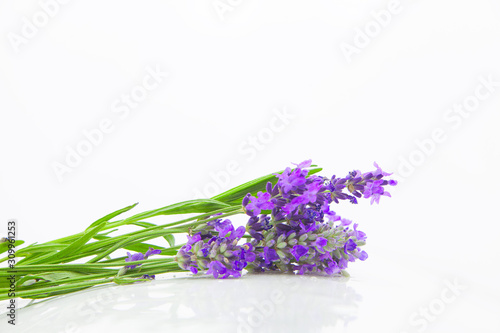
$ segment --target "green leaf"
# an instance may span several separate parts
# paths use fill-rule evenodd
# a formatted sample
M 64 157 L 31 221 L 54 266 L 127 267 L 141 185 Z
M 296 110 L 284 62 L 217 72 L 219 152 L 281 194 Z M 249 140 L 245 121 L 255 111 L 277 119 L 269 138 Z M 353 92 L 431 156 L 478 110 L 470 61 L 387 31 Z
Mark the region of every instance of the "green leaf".
M 131 251 L 144 253 L 149 250 L 150 247 L 164 251 L 168 249 L 166 248 L 152 244 L 144 243 L 138 243 L 134 244 L 129 244 L 124 246 L 123 249 L 129 250 Z M 112 237 L 107 236 L 98 235 L 94 236 L 95 239 L 100 240 L 112 238 Z
M 16 253 L 17 256 L 26 256 L 30 255 L 34 253 L 45 252 L 52 252 L 63 249 L 69 245 L 67 244 L 61 244 L 49 243 L 51 244 L 46 244 L 32 245 L 19 250 Z
M 87 229 L 83 235 L 79 238 L 70 244 L 62 250 L 56 253 L 49 256 L 43 256 L 32 261 L 29 263 L 31 264 L 43 262 L 44 263 L 56 263 L 66 256 L 77 253 L 80 248 L 84 245 L 92 238 L 104 227 L 108 220 L 107 216 L 101 219 L 100 218 L 100 223 L 91 228 Z
M 29 261 L 30 264 L 43 262 L 48 263 L 52 262 L 55 263 L 59 261 L 66 256 L 75 253 L 92 238 L 104 227 L 109 220 L 137 206 L 137 203 L 118 210 L 99 219 L 90 225 L 85 231 L 79 238 L 72 242 L 66 247 L 60 251 L 55 253 L 49 253 L 45 255 L 35 259 Z
M 261 177 L 245 183 L 211 198 L 214 200 L 218 200 L 231 205 L 241 203 L 244 196 L 248 193 L 254 195 L 259 191 L 264 191 L 268 182 L 271 182 L 274 186 L 278 180 L 275 174 L 282 174 L 284 170 L 278 172 Z M 322 170 L 322 168 L 317 167 L 313 167 L 308 170 L 308 175 L 314 174 Z
M 175 237 L 171 234 L 167 234 L 169 235 L 165 235 L 164 237 L 167 241 L 169 243 L 170 247 L 174 247 L 175 245 Z
M 157 209 L 148 211 L 135 215 L 124 220 L 121 224 L 133 223 L 143 219 L 161 215 L 189 214 L 190 213 L 206 213 L 223 208 L 230 207 L 230 205 L 216 200 L 210 199 L 196 199 L 182 202 L 171 205 Z
M 49 272 L 41 274 L 39 274 L 44 280 L 51 281 L 57 281 L 70 278 L 77 278 L 85 275 L 87 275 L 82 273 L 71 271 L 57 271 L 55 272 Z
M 20 240 L 15 240 L 14 243 L 11 243 L 8 239 L 7 241 L 0 243 L 0 253 L 2 253 L 7 252 L 9 248 L 9 244 L 13 244 L 16 248 L 24 243 L 24 241 Z
M 113 229 L 109 231 L 102 233 L 101 233 L 97 235 L 103 236 L 107 235 L 120 229 L 116 228 L 114 229 Z
M 36 275 L 27 275 L 23 277 L 16 282 L 16 287 L 25 286 L 29 286 L 37 282 L 37 280 L 41 280 L 44 279 L 40 276 Z
M 138 222 L 133 222 L 132 224 L 146 228 L 157 226 L 157 225 L 152 223 L 140 221 L 136 221 Z M 172 234 L 168 234 L 163 237 L 169 244 L 171 248 L 175 246 L 175 238 Z
M 23 277 L 16 282 L 16 286 L 28 286 L 36 283 L 36 280 L 42 280 L 51 282 L 60 281 L 65 279 L 76 278 L 81 277 L 87 275 L 85 274 L 76 272 L 68 271 L 58 271 L 54 272 L 49 272 L 37 274 L 36 275 L 32 274 L 27 275 Z
M 4 275 L 0 275 L 1 279 L 0 280 L 0 289 L 5 288 L 9 288 L 10 286 L 10 280 L 8 280 L 9 275 L 3 276 Z
M 119 285 L 125 284 L 129 284 L 140 281 L 141 280 L 139 280 L 132 278 L 115 277 L 113 280 L 116 284 L 121 284 Z
M 125 212 L 130 210 L 135 207 L 138 203 L 135 203 L 135 204 L 128 206 L 122 209 L 118 210 L 103 217 L 99 219 L 93 223 L 88 227 L 86 231 L 96 226 L 101 224 L 103 221 L 106 222 L 115 217 Z

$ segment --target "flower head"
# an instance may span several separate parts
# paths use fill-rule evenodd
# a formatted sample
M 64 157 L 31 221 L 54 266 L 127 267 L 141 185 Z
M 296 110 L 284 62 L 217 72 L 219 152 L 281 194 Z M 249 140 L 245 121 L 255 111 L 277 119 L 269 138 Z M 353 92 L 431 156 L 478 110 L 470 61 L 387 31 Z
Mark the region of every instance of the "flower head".
M 273 204 L 270 202 L 271 196 L 269 193 L 265 192 L 258 192 L 257 197 L 249 196 L 249 202 L 246 206 L 245 208 L 247 212 L 250 212 L 251 216 L 255 216 L 260 214 L 262 209 L 263 210 L 273 209 Z
M 176 260 L 181 268 L 185 270 L 190 270 L 193 274 L 197 274 L 201 270 L 207 270 L 206 273 L 211 274 L 216 278 L 226 278 L 230 276 L 238 277 L 241 276 L 241 271 L 247 266 L 248 262 L 255 260 L 255 256 L 252 245 L 248 243 L 241 246 L 237 244 L 245 232 L 245 227 L 242 226 L 235 229 L 230 220 L 221 221 L 216 222 L 210 221 L 207 226 L 214 229 L 209 231 L 202 237 L 200 232 L 192 236 L 188 236 L 188 241 L 185 245 L 181 247 L 176 256 Z

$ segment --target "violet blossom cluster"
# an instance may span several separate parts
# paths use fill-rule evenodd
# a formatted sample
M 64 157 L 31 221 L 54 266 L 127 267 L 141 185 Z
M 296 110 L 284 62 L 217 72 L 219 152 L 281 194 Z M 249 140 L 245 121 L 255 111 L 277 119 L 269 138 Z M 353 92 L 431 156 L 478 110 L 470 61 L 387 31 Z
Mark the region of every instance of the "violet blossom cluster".
M 239 277 L 244 268 L 254 272 L 277 271 L 285 272 L 326 274 L 330 275 L 340 273 L 346 269 L 349 263 L 358 260 L 365 261 L 369 255 L 359 248 L 365 244 L 366 234 L 358 229 L 359 225 L 339 216 L 329 206 L 345 199 L 356 205 L 360 198 L 370 199 L 371 204 L 379 202 L 381 196 L 391 196 L 384 187 L 397 185 L 397 181 L 385 179 L 391 173 L 386 173 L 375 163 L 376 170 L 364 174 L 357 170 L 350 172 L 344 179 L 334 176 L 330 178 L 316 175 L 308 175 L 307 168 L 312 165 L 309 159 L 297 165 L 295 169 L 287 168 L 280 174 L 276 174 L 277 184 L 267 183 L 266 192 L 258 192 L 256 196 L 247 193 L 242 202 L 243 209 L 250 217 L 246 226 L 235 229 L 230 220 L 216 220 L 208 222 L 202 231 L 188 237 L 188 242 L 179 251 L 176 258 L 180 267 L 196 274 L 200 270 L 205 270 L 216 278 Z M 237 244 L 246 232 L 251 236 L 250 241 L 242 245 Z
M 240 277 L 243 269 L 247 266 L 248 262 L 253 262 L 257 256 L 252 252 L 253 248 L 252 244 L 248 243 L 241 245 L 237 245 L 245 232 L 245 227 L 242 226 L 235 229 L 230 220 L 217 219 L 207 223 L 206 228 L 188 237 L 187 243 L 181 247 L 176 256 L 176 260 L 181 268 L 186 270 L 190 270 L 193 274 L 197 274 L 199 270 L 207 270 L 207 274 L 213 274 L 214 278 Z
M 259 272 L 274 270 L 303 274 L 307 272 L 335 274 L 347 269 L 348 263 L 358 259 L 364 261 L 369 255 L 359 248 L 365 244 L 366 234 L 358 229 L 358 224 L 354 224 L 349 220 L 342 218 L 329 208 L 331 203 L 337 203 L 341 200 L 347 200 L 356 205 L 359 198 L 370 199 L 372 204 L 379 201 L 381 196 L 391 196 L 383 187 L 396 185 L 397 181 L 384 179 L 389 173 L 384 172 L 375 162 L 376 171 L 363 173 L 357 170 L 351 172 L 344 178 L 333 177 L 329 178 L 316 175 L 308 176 L 307 168 L 312 164 L 309 160 L 297 165 L 295 169 L 288 168 L 281 174 L 277 174 L 278 180 L 276 184 L 268 183 L 265 192 L 259 192 L 256 197 L 249 195 L 245 197 L 242 204 L 250 218 L 247 224 L 247 231 L 252 237 L 251 243 L 256 254 L 256 260 L 249 264 L 248 269 Z

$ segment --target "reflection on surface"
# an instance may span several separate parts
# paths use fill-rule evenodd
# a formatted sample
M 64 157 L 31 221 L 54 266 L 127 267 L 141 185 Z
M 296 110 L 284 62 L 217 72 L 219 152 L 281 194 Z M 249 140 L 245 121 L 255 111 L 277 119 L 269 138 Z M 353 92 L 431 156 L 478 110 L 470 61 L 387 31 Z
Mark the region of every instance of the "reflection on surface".
M 205 332 L 317 332 L 338 326 L 344 326 L 356 318 L 357 311 L 361 298 L 344 278 L 287 275 L 279 274 L 249 275 L 238 279 L 216 280 L 209 277 L 193 277 L 159 280 L 148 283 L 120 286 L 104 286 L 31 305 L 19 311 L 19 327 L 24 332 L 90 332 L 97 328 L 108 328 L 128 332 L 136 329 L 157 331 L 188 332 L 201 329 Z

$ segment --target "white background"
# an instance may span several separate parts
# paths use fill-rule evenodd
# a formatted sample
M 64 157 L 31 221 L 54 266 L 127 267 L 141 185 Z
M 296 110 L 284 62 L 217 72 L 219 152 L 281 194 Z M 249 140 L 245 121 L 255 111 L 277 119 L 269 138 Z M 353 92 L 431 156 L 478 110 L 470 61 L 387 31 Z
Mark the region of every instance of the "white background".
M 42 5 L 51 1 L 0 1 L 0 225 L 6 226 L 9 219 L 18 220 L 18 238 L 30 243 L 46 241 L 81 231 L 93 221 L 113 211 L 139 201 L 135 213 L 231 187 L 308 159 L 324 168 L 323 175 L 344 175 L 351 170 L 371 171 L 374 160 L 385 170 L 394 172 L 399 185 L 391 190 L 393 198 L 382 198 L 380 206 L 342 204 L 336 212 L 357 222 L 368 235 L 368 261 L 351 265 L 352 283 L 362 297 L 357 320 L 346 326 L 349 332 L 373 327 L 393 332 L 499 331 L 498 236 L 500 231 L 498 214 L 500 154 L 498 127 L 500 123 L 500 2 L 492 0 L 464 1 L 287 1 L 115 1 L 70 1 L 47 7 L 52 16 L 45 15 Z M 465 289 L 424 327 L 410 324 L 412 313 L 440 298 L 449 281 L 457 280 Z M 167 74 L 154 86 L 135 107 L 124 107 L 122 96 L 147 90 L 140 88 L 151 69 Z M 69 167 L 67 162 L 69 151 L 86 146 L 88 152 Z M 108 133 L 95 134 L 102 121 L 110 123 Z M 469 103 L 462 115 L 453 111 L 454 105 Z M 94 132 L 95 143 L 89 145 L 85 133 Z M 227 164 L 237 164 L 232 173 L 227 174 Z M 55 171 L 55 166 L 67 165 L 62 174 Z M 393 309 L 381 306 L 381 299 Z M 430 141 L 437 132 L 440 140 Z M 357 51 L 346 55 L 346 48 Z

